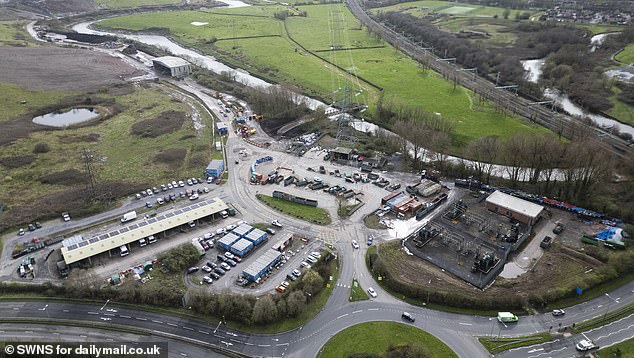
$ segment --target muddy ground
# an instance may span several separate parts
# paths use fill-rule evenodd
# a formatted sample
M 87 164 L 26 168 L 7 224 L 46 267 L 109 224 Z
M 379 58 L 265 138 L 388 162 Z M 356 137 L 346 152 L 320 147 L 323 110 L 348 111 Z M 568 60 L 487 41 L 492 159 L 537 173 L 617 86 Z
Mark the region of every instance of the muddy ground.
M 101 87 L 125 82 L 123 78 L 141 75 L 139 71 L 118 58 L 101 53 L 88 50 L 51 47 L 27 48 L 0 47 L 0 65 L 2 69 L 2 81 L 12 83 L 29 90 L 54 90 L 83 91 L 94 90 Z

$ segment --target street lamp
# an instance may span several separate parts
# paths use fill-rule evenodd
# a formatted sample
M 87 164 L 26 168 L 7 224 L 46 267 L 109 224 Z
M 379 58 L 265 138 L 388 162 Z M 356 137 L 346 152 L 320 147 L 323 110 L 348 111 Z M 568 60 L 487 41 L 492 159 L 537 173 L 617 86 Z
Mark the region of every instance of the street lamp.
M 609 311 L 610 304 L 612 303 L 611 301 L 613 301 L 617 304 L 619 303 L 618 300 L 615 299 L 610 296 L 609 293 L 605 293 L 605 296 L 612 300 L 606 304 L 606 310 L 604 315 L 603 320 L 605 320 Z

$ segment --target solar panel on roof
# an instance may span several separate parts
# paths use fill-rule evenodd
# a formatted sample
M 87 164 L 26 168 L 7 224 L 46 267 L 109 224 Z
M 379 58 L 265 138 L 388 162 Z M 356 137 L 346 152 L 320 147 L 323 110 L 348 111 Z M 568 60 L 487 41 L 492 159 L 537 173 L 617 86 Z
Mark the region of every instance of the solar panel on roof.
M 102 234 L 104 235 L 100 235 L 99 238 L 101 240 L 107 239 L 109 236 L 109 234 Z
M 200 206 L 198 203 L 190 206 L 192 209 L 197 208 Z
M 131 230 L 138 228 L 138 224 L 134 224 L 127 227 L 130 229 Z
M 83 241 L 79 243 L 78 245 L 79 247 L 83 247 L 89 244 L 88 243 L 87 241 Z
M 187 212 L 193 209 L 189 207 L 186 207 L 182 209 L 183 212 Z
M 130 230 L 126 227 L 125 227 L 121 229 L 119 229 L 120 234 L 121 233 L 124 233 L 129 231 Z
M 166 217 L 165 215 L 160 215 L 162 216 L 159 216 L 155 219 L 158 221 L 164 220 Z
M 90 244 L 93 244 L 99 241 L 99 238 L 95 237 L 96 238 L 92 238 L 89 240 Z
M 71 250 L 73 250 L 77 248 L 77 244 L 74 244 L 68 247 L 69 252 Z
M 170 212 L 170 213 L 165 214 L 165 217 L 169 217 L 167 218 L 172 217 L 175 215 L 175 214 Z
M 148 225 L 148 223 L 146 222 L 141 222 L 137 225 L 140 227 L 142 227 Z
M 119 231 L 117 230 L 114 231 L 109 233 L 109 235 L 112 236 L 110 237 L 115 236 L 119 234 Z
M 150 224 L 157 222 L 157 219 L 153 218 L 151 219 L 150 219 L 147 221 L 149 225 Z
M 179 210 L 177 210 L 173 213 L 176 214 L 181 214 L 183 212 L 180 208 Z

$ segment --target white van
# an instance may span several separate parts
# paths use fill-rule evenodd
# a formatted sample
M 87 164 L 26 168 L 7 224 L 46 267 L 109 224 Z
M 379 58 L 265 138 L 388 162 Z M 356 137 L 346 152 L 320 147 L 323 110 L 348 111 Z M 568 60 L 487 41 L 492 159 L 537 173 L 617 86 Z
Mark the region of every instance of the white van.
M 146 239 L 144 238 L 140 238 L 142 239 L 138 240 L 140 248 L 141 247 L 143 247 L 147 245 Z
M 148 243 L 151 244 L 156 242 L 156 237 L 152 235 L 148 237 Z
M 126 245 L 124 245 L 120 247 L 120 250 L 121 254 L 120 252 L 121 257 L 124 257 L 128 255 L 129 253 L 128 249 Z

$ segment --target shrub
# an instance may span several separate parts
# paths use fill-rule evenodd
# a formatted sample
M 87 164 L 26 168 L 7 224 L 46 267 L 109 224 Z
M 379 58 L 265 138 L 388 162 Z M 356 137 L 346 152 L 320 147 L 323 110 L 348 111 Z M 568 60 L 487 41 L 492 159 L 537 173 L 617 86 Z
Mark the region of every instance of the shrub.
M 33 153 L 46 153 L 50 151 L 50 147 L 48 143 L 44 142 L 40 142 L 36 144 L 33 150 Z

